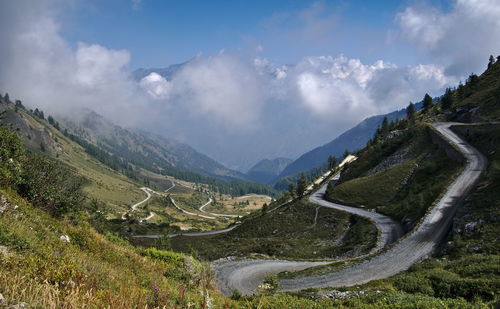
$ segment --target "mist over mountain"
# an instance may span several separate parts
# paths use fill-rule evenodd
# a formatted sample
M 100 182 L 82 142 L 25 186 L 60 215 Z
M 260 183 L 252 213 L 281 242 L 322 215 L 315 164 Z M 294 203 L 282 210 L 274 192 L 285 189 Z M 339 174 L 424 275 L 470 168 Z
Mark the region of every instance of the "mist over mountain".
M 147 37 L 160 45 L 156 28 L 127 40 L 108 44 L 107 40 L 122 37 L 118 34 L 97 40 L 103 28 L 87 27 L 95 34 L 81 37 L 81 33 L 64 33 L 70 15 L 77 22 L 87 25 L 77 14 L 86 4 L 64 5 L 48 0 L 34 2 L 21 0 L 2 3 L 0 23 L 0 37 L 5 44 L 0 45 L 0 89 L 7 89 L 27 106 L 36 106 L 52 114 L 72 115 L 77 108 L 85 107 L 93 110 L 123 127 L 143 129 L 188 144 L 230 168 L 245 171 L 264 158 L 296 158 L 308 150 L 325 143 L 365 118 L 405 107 L 409 101 L 420 100 L 426 92 L 433 96 L 440 94 L 447 86 L 454 85 L 472 71 L 479 71 L 485 58 L 498 49 L 498 19 L 491 3 L 476 7 L 470 3 L 461 1 L 447 11 L 408 6 L 389 13 L 394 19 L 392 25 L 386 27 L 371 39 L 372 46 L 359 55 L 336 45 L 316 46 L 354 28 L 333 22 L 337 11 L 326 3 L 305 4 L 301 9 L 276 15 L 261 16 L 263 23 L 258 23 L 260 41 L 249 40 L 249 45 L 227 48 L 224 44 L 204 50 L 190 49 L 174 58 L 167 56 L 182 48 L 176 42 L 163 50 L 141 44 L 130 45 L 134 38 Z M 350 46 L 358 46 L 350 40 L 360 40 L 356 32 L 346 36 Z M 129 23 L 139 22 L 131 16 L 122 16 Z M 196 39 L 213 41 L 209 33 Z M 406 52 L 394 54 L 394 44 Z M 157 55 L 154 60 L 146 61 L 150 52 Z M 464 43 L 485 48 L 467 49 Z M 267 53 L 274 48 L 282 52 Z M 293 52 L 294 57 L 281 57 Z M 136 14 L 142 14 L 139 4 Z M 403 59 L 407 51 L 410 59 Z
M 364 147 L 368 141 L 372 138 L 375 132 L 386 116 L 389 121 L 394 121 L 406 117 L 406 108 L 386 114 L 373 116 L 365 119 L 354 127 L 346 131 L 328 143 L 305 153 L 296 160 L 292 162 L 279 174 L 278 178 L 281 178 L 310 170 L 326 163 L 329 156 L 333 156 L 337 158 L 341 158 L 345 150 L 352 152 Z M 422 103 L 415 104 L 416 111 L 421 109 Z
M 189 171 L 209 176 L 227 179 L 246 180 L 246 175 L 229 169 L 205 155 L 197 151 L 188 145 L 177 141 L 168 139 L 163 136 L 155 134 L 142 130 L 125 129 L 114 124 L 102 116 L 90 110 L 81 110 L 76 120 L 67 120 L 62 122 L 66 128 L 70 128 L 71 132 L 76 133 L 116 156 L 124 158 L 130 161 L 147 159 L 151 165 L 161 170 L 170 167 L 182 171 Z

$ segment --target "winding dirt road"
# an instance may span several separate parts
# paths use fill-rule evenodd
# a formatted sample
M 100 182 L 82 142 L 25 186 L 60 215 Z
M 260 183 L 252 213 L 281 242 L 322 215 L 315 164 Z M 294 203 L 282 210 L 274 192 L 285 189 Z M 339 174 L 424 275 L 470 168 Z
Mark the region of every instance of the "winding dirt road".
M 234 229 L 240 225 L 236 224 L 232 226 L 224 229 L 211 231 L 201 232 L 190 232 L 182 233 L 168 234 L 146 235 L 135 235 L 131 237 L 140 238 L 149 238 L 154 239 L 158 238 L 165 237 L 165 236 L 170 238 L 180 236 L 196 237 L 214 235 L 226 233 Z
M 281 280 L 281 288 L 285 291 L 296 291 L 309 288 L 350 286 L 366 283 L 372 280 L 387 278 L 407 269 L 412 265 L 427 257 L 439 243 L 448 230 L 457 207 L 478 181 L 482 171 L 486 166 L 487 160 L 481 153 L 460 138 L 449 129 L 454 123 L 434 123 L 433 127 L 452 145 L 459 149 L 467 161 L 466 167 L 447 189 L 435 206 L 427 213 L 416 229 L 389 249 L 358 265 L 333 273 L 309 277 Z M 249 295 L 254 293 L 256 288 L 262 281 L 266 274 L 277 273 L 283 271 L 295 271 L 329 262 L 303 262 L 279 260 L 256 260 L 228 261 L 223 259 L 213 263 L 216 275 L 216 279 L 224 294 L 229 295 L 233 289 L 237 289 L 244 294 Z M 311 196 L 310 200 L 322 206 L 334 208 L 372 218 L 381 232 L 377 245 L 378 249 L 394 240 L 401 233 L 392 220 L 380 217 L 374 212 L 369 216 L 361 209 L 330 203 L 322 199 L 325 186 Z

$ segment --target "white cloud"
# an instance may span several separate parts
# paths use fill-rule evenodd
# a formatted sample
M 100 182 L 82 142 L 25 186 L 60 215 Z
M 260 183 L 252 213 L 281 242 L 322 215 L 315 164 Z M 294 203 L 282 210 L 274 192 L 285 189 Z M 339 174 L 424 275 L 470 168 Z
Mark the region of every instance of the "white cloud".
M 254 67 L 236 56 L 222 53 L 216 56 L 205 58 L 198 58 L 185 65 L 172 79 L 174 93 L 179 98 L 182 104 L 188 105 L 191 112 L 197 114 L 212 117 L 207 121 L 214 121 L 237 128 L 247 128 L 255 126 L 258 121 L 260 108 L 264 102 L 261 84 L 257 72 Z
M 141 79 L 140 85 L 149 95 L 155 99 L 167 99 L 170 97 L 172 90 L 172 83 L 168 81 L 163 77 L 155 72 L 153 72 Z
M 130 58 L 129 52 L 125 50 L 111 50 L 99 45 L 88 45 L 80 42 L 75 54 L 76 66 L 76 73 L 75 77 L 77 82 L 82 86 L 93 88 L 98 87 L 104 87 L 108 86 L 110 82 L 119 82 L 122 80 L 126 80 L 127 76 L 122 70 L 129 62 Z
M 255 161 L 262 153 L 295 156 L 330 139 L 363 118 L 378 113 L 388 112 L 420 99 L 427 91 L 432 95 L 440 95 L 444 87 L 454 84 L 454 80 L 445 74 L 441 66 L 431 64 L 402 67 L 383 61 L 367 64 L 358 59 L 341 56 L 306 57 L 291 65 L 276 64 L 265 58 L 250 59 L 226 52 L 209 57 L 199 55 L 167 79 L 154 72 L 147 75 L 138 82 L 131 80 L 127 72 L 131 55 L 125 50 L 113 50 L 100 45 L 80 43 L 74 49 L 61 37 L 56 15 L 44 1 L 19 1 L 2 3 L 0 14 L 0 41 L 6 44 L 0 44 L 0 90 L 9 92 L 13 98 L 20 98 L 28 105 L 39 107 L 50 113 L 65 111 L 70 112 L 79 107 L 90 108 L 119 123 L 131 126 L 139 126 L 176 137 L 184 137 L 187 142 L 226 161 Z
M 3 3 L 0 18 L 0 37 L 5 44 L 0 44 L 0 87 L 23 100 L 27 106 L 35 106 L 52 113 L 69 113 L 80 107 L 85 107 L 93 109 L 116 121 L 122 121 L 130 124 L 138 121 L 137 110 L 149 104 L 145 97 L 137 89 L 136 83 L 131 80 L 126 70 L 130 57 L 126 50 L 114 50 L 95 44 L 79 43 L 75 50 L 61 37 L 58 23 L 50 1 L 20 1 Z
M 353 123 L 363 118 L 374 114 L 388 112 L 403 107 L 409 102 L 421 99 L 427 91 L 432 95 L 439 95 L 444 87 L 452 84 L 456 81 L 444 75 L 442 68 L 434 65 L 422 65 L 399 68 L 396 65 L 379 60 L 372 64 L 364 64 L 358 59 L 351 59 L 342 55 L 335 58 L 329 56 L 311 57 L 306 57 L 287 72 L 286 82 L 290 90 L 288 100 L 295 100 L 319 119 L 345 124 Z
M 451 10 L 446 12 L 430 7 L 409 7 L 395 17 L 400 30 L 400 37 L 410 41 L 415 47 L 446 67 L 446 73 L 457 76 L 467 74 L 473 71 L 480 73 L 485 67 L 489 54 L 498 55 L 500 51 L 500 0 L 456 0 Z

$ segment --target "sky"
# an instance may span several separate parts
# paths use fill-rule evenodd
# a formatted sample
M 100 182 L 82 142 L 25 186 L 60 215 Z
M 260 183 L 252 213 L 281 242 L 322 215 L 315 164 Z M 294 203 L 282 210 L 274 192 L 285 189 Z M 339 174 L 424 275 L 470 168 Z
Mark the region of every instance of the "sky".
M 90 108 L 121 125 L 151 131 L 185 142 L 229 167 L 244 171 L 263 158 L 282 157 L 296 158 L 305 152 L 328 142 L 366 117 L 403 108 L 411 101 L 420 101 L 426 92 L 433 96 L 441 95 L 446 87 L 453 86 L 473 72 L 480 74 L 485 68 L 489 55 L 500 55 L 500 2 L 496 0 L 402 1 L 234 1 L 77 0 L 0 1 L 0 90 L 22 100 L 27 106 L 40 107 L 48 113 L 70 115 L 82 107 Z M 170 76 L 162 76 L 154 72 L 136 81 L 130 73 L 139 68 L 163 68 L 175 63 L 186 63 Z

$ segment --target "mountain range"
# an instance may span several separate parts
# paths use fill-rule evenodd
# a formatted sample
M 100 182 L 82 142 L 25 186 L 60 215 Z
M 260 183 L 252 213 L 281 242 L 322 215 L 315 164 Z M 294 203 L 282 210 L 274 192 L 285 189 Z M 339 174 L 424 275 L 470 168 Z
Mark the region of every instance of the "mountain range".
M 341 158 L 345 150 L 352 152 L 364 147 L 368 141 L 372 138 L 377 129 L 385 117 L 390 121 L 394 121 L 402 118 L 406 116 L 406 108 L 386 114 L 373 116 L 365 119 L 352 128 L 346 131 L 328 143 L 303 154 L 299 158 L 292 162 L 278 175 L 277 179 L 279 179 L 292 175 L 307 171 L 322 165 L 326 163 L 329 156 L 333 156 L 337 158 Z M 415 104 L 416 111 L 421 109 L 422 103 L 420 102 Z
M 90 110 L 82 111 L 76 120 L 64 120 L 64 127 L 71 128 L 72 133 L 82 137 L 106 150 L 108 152 L 132 162 L 154 170 L 164 171 L 170 168 L 198 173 L 204 175 L 226 179 L 246 180 L 246 176 L 239 172 L 229 169 L 207 156 L 197 151 L 188 145 L 148 132 L 130 129 L 125 129 L 112 123 L 100 115 Z
M 272 160 L 264 159 L 260 161 L 250 169 L 247 173 L 247 177 L 251 180 L 257 182 L 264 183 L 268 183 L 273 182 L 276 178 L 293 160 L 286 158 L 277 158 Z

